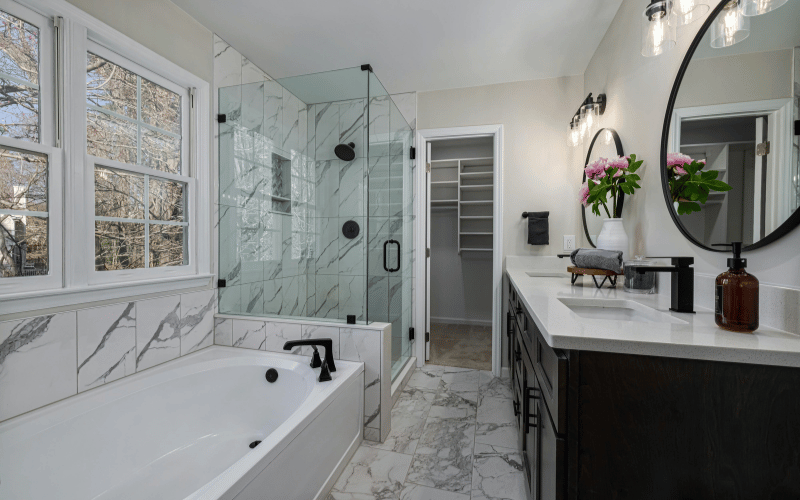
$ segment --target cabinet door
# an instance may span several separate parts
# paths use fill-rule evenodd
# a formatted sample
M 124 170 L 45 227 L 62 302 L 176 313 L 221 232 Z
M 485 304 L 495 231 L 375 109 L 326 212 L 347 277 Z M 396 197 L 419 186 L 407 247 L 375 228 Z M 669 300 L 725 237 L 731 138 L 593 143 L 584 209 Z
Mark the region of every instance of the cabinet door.
M 540 395 L 539 385 L 533 370 L 526 365 L 526 386 L 524 396 L 524 411 L 526 418 L 520 433 L 523 438 L 522 457 L 523 455 L 523 467 L 526 474 L 527 483 L 529 490 L 529 498 L 533 500 L 538 500 L 539 496 L 538 487 L 538 466 L 539 454 L 538 431 L 539 408 L 538 403 Z
M 544 399 L 538 399 L 538 444 L 539 448 L 537 485 L 538 495 L 537 499 L 546 500 L 561 500 L 566 498 L 566 441 L 558 437 Z
M 513 371 L 514 358 L 513 354 L 515 341 L 516 332 L 515 326 L 516 320 L 512 309 L 508 310 L 506 317 L 507 322 L 506 327 L 507 339 L 506 343 L 507 349 L 507 364 L 512 383 L 514 383 L 514 369 Z M 511 303 L 508 307 L 512 307 Z

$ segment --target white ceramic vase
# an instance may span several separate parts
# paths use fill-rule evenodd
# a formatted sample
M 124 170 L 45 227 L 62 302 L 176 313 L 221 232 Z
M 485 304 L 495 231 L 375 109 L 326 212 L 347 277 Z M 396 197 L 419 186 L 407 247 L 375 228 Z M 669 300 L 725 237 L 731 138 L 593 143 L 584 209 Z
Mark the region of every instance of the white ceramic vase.
M 623 261 L 629 249 L 629 240 L 624 228 L 622 218 L 610 218 L 604 220 L 602 228 L 597 239 L 597 249 L 614 250 L 623 252 Z

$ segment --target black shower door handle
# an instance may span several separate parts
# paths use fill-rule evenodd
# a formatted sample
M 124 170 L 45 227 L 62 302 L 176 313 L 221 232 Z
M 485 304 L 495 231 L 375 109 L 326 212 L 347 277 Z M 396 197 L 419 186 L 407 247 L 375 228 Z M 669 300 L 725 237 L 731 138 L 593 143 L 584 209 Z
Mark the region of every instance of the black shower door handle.
M 383 264 L 384 268 L 387 272 L 396 272 L 400 270 L 400 263 L 401 259 L 400 254 L 401 246 L 398 240 L 387 240 L 384 244 L 384 260 Z M 387 250 L 389 244 L 396 244 L 398 256 L 397 257 L 397 268 L 389 268 L 387 264 L 388 260 L 388 254 Z

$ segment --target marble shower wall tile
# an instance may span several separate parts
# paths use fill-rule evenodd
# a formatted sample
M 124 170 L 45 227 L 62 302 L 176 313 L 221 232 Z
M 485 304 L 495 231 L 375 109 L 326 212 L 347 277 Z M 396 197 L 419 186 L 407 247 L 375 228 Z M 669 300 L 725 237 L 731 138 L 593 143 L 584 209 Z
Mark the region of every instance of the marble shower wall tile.
M 338 236 L 339 253 L 338 270 L 340 275 L 359 276 L 366 276 L 366 265 L 365 230 L 364 217 L 339 217 L 337 225 L 340 230 L 345 223 L 351 220 L 356 222 L 360 228 L 359 234 L 354 238 L 350 239 L 343 236 Z
M 316 318 L 338 319 L 339 315 L 339 277 L 336 275 L 325 275 L 319 274 L 315 276 L 316 290 L 315 295 L 316 305 L 313 316 Z
M 79 392 L 96 387 L 136 372 L 136 302 L 117 304 L 77 311 L 77 321 L 79 334 L 77 338 L 78 362 L 77 375 Z
M 233 341 L 232 347 L 238 347 L 259 350 L 263 350 L 266 342 L 266 324 L 264 321 L 250 320 L 243 320 L 233 319 L 232 337 Z
M 355 100 L 338 102 L 339 110 L 339 143 L 349 144 L 351 142 L 355 144 L 354 149 L 357 158 L 363 158 L 367 156 L 367 152 L 364 146 L 365 142 L 365 131 L 364 126 L 366 107 L 366 99 L 357 99 Z
M 340 236 L 339 219 L 335 217 L 327 218 L 319 217 L 315 219 L 316 232 L 315 230 L 315 253 L 316 257 L 315 272 L 318 275 L 332 275 L 334 276 L 339 274 L 339 254 Z
M 365 315 L 366 297 L 365 290 L 366 276 L 341 275 L 338 277 L 339 283 L 338 289 L 339 299 L 338 312 L 339 314 L 338 319 L 346 320 L 348 315 L 355 315 L 357 321 L 365 321 Z
M 300 123 L 299 121 L 300 117 L 301 101 L 295 96 L 283 88 L 283 124 L 281 148 L 287 152 L 298 151 L 300 147 Z
M 365 362 L 365 388 L 364 409 L 365 427 L 380 428 L 380 419 L 382 396 L 381 390 L 382 370 L 381 356 L 382 352 L 381 331 L 340 328 L 340 347 L 341 359 L 350 361 Z
M 341 217 L 350 217 L 363 216 L 365 213 L 365 174 L 364 170 L 365 158 L 357 158 L 350 162 L 339 161 L 339 175 L 338 190 L 339 200 L 338 215 Z
M 181 303 L 179 295 L 146 300 L 137 302 L 137 311 L 136 334 L 137 343 L 136 370 L 139 371 L 176 358 L 180 356 L 180 328 L 181 324 L 180 311 Z
M 214 34 L 214 72 L 215 86 L 222 87 L 241 85 L 242 56 L 226 42 Z
M 0 405 L 0 421 L 62 399 L 77 393 L 77 343 L 76 312 L 72 312 L 8 321 L 0 323 Z
M 338 327 L 312 324 L 302 324 L 301 339 L 308 339 L 331 338 L 333 346 L 333 355 L 334 359 L 346 359 L 340 357 L 340 332 Z M 306 356 L 311 356 L 314 350 L 309 346 L 305 346 L 301 348 L 299 353 Z M 324 357 L 324 349 L 322 349 L 319 354 Z
M 288 341 L 295 341 L 301 339 L 302 325 L 298 324 L 275 322 L 265 322 L 265 331 L 266 337 L 264 350 L 276 352 L 284 352 L 283 345 Z M 293 352 L 298 351 L 297 347 Z
M 214 344 L 224 346 L 232 346 L 232 333 L 233 319 L 215 318 L 214 333 Z
M 264 84 L 264 103 L 263 107 L 264 113 L 262 133 L 266 139 L 270 142 L 273 147 L 280 147 L 283 142 L 283 87 L 273 80 L 267 80 Z
M 341 161 L 337 159 L 331 160 L 317 160 L 315 164 L 316 165 L 315 188 L 315 201 L 316 207 L 315 216 L 329 218 L 338 216 L 340 200 L 340 177 Z
M 316 140 L 315 157 L 317 161 L 337 159 L 334 152 L 335 145 L 339 144 L 339 116 L 340 106 L 335 103 L 315 104 L 315 136 Z
M 216 295 L 213 289 L 181 295 L 181 355 L 185 355 L 209 346 L 213 344 L 214 324 L 214 317 L 216 306 Z

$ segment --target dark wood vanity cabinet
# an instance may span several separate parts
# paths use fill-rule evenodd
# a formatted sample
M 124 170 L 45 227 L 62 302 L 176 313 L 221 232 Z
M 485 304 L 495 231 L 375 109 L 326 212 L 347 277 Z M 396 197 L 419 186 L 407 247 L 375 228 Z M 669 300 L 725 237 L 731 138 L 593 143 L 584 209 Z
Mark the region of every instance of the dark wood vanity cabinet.
M 529 498 L 536 500 L 577 499 L 800 499 L 800 369 L 783 367 L 602 352 L 553 349 L 548 345 L 525 308 L 518 314 L 515 308 L 523 304 L 518 296 L 509 294 L 509 363 L 519 437 L 518 443 L 529 488 Z

